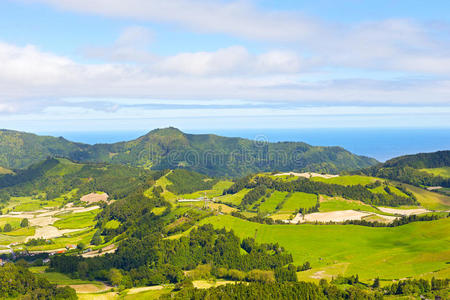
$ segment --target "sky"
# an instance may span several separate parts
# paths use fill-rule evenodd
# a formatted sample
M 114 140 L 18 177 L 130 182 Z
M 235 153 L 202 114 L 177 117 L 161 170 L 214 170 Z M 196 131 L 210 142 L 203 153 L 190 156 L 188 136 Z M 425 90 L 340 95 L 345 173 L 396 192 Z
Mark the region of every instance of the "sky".
M 450 128 L 450 2 L 437 0 L 427 3 L 421 0 L 319 0 L 313 1 L 291 0 L 166 0 L 1 0 L 0 5 L 0 128 L 38 132 L 143 130 L 171 126 L 187 130 L 237 129 L 354 128 Z

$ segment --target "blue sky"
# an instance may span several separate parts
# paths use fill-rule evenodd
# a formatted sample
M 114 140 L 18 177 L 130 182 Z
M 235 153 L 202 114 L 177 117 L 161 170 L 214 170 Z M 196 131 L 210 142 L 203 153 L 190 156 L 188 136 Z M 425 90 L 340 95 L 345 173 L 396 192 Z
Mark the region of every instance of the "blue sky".
M 149 130 L 156 127 L 175 126 L 185 129 L 270 128 L 382 127 L 413 128 L 450 128 L 450 22 L 448 1 L 434 1 L 426 6 L 423 1 L 327 0 L 310 1 L 276 0 L 247 1 L 187 0 L 5 0 L 0 2 L 0 127 L 31 131 Z

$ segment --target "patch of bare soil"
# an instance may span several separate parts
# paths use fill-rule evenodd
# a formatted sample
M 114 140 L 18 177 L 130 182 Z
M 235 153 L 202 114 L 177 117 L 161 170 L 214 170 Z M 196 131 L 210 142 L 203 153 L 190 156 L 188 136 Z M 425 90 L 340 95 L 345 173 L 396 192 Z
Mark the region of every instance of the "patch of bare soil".
M 71 287 L 76 290 L 77 293 L 95 293 L 104 292 L 109 290 L 113 287 L 105 284 L 101 285 L 102 286 L 91 284 L 80 284 L 78 285 L 68 285 Z
M 376 207 L 381 211 L 387 213 L 401 215 L 407 216 L 421 214 L 430 212 L 429 210 L 425 209 L 420 209 L 422 208 L 416 209 L 399 209 L 383 207 Z
M 287 172 L 285 173 L 281 173 L 274 175 L 277 176 L 288 176 L 292 175 L 293 176 L 309 178 L 314 177 L 319 177 L 327 179 L 337 177 L 340 175 L 325 174 L 321 174 L 312 172 L 299 173 L 293 172 Z
M 79 199 L 83 202 L 85 202 L 89 204 L 100 202 L 108 202 L 108 194 L 104 193 L 100 194 L 96 193 L 92 193 L 83 196 Z

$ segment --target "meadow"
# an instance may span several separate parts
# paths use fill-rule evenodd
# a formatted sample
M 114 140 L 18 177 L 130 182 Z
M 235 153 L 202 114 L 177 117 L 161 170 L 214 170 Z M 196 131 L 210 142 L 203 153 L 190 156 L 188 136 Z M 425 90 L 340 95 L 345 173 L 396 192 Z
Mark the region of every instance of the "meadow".
M 286 197 L 288 193 L 287 192 L 273 191 L 270 196 L 271 197 L 265 198 L 264 202 L 263 203 L 261 198 L 259 203 L 258 201 L 259 207 L 259 212 L 266 213 L 270 213 L 274 212 L 277 208 L 277 207 Z
M 420 169 L 420 171 L 423 171 L 431 174 L 435 176 L 440 176 L 444 178 L 450 178 L 450 167 L 441 167 L 439 168 L 434 168 Z
M 306 261 L 310 262 L 313 268 L 311 274 L 321 275 L 309 280 L 319 279 L 330 275 L 330 267 L 335 272 L 347 275 L 358 274 L 363 281 L 378 277 L 389 280 L 421 275 L 435 271 L 437 276 L 450 267 L 446 264 L 450 258 L 450 237 L 448 233 L 450 229 L 450 218 L 429 222 L 418 222 L 392 228 L 388 227 L 376 228 L 361 226 L 345 225 L 266 225 L 250 222 L 227 215 L 220 215 L 204 219 L 198 224 L 211 224 L 216 228 L 225 228 L 233 231 L 242 238 L 247 237 L 255 237 L 257 242 L 277 242 L 293 255 L 295 264 L 302 264 Z
M 53 225 L 59 229 L 79 229 L 93 226 L 96 224 L 95 217 L 101 211 L 98 209 L 92 210 L 87 212 L 77 213 L 70 213 L 56 216 L 61 219 L 57 221 Z
M 216 200 L 220 201 L 221 202 L 231 204 L 237 206 L 241 204 L 243 197 L 251 190 L 249 189 L 244 189 L 235 194 L 228 194 L 217 198 Z
M 375 208 L 360 201 L 352 200 L 348 200 L 343 198 L 337 197 L 329 197 L 320 195 L 321 199 L 319 211 L 322 212 L 338 211 L 345 210 L 354 210 L 372 212 L 382 214 L 384 213 Z
M 279 212 L 280 213 L 293 213 L 298 212 L 300 208 L 302 208 L 307 209 L 315 206 L 317 202 L 317 195 L 313 194 L 306 193 L 300 192 L 293 192 L 290 197 L 288 197 Z
M 366 185 L 374 182 L 378 180 L 383 181 L 385 180 L 373 177 L 357 175 L 347 175 L 345 176 L 341 176 L 329 178 L 317 177 L 312 177 L 311 180 L 314 181 L 318 181 L 327 183 L 331 184 L 335 184 L 347 186 L 352 185 Z

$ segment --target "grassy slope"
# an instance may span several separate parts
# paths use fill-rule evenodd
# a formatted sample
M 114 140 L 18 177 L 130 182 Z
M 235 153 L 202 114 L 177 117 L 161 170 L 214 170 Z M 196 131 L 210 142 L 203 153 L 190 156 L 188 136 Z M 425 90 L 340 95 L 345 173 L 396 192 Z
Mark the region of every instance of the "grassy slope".
M 217 198 L 217 200 L 218 200 L 224 203 L 229 203 L 235 205 L 240 205 L 241 202 L 243 198 L 250 190 L 248 189 L 244 189 L 235 194 L 228 194 Z
M 378 213 L 383 213 L 369 205 L 365 204 L 360 201 L 351 200 L 347 200 L 339 197 L 335 197 L 321 196 L 323 200 L 321 201 L 319 210 L 322 212 L 338 211 L 345 210 L 357 210 Z
M 420 169 L 420 171 L 424 171 L 431 174 L 436 176 L 440 176 L 446 178 L 450 178 L 450 167 L 442 167 L 440 168 L 432 168 Z
M 446 210 L 450 209 L 450 196 L 443 195 L 435 192 L 431 192 L 421 188 L 417 187 L 411 185 L 403 184 L 409 190 L 414 193 L 417 198 L 418 202 L 425 208 L 433 210 Z
M 259 209 L 260 212 L 271 213 L 275 211 L 277 206 L 280 202 L 284 200 L 284 199 L 288 193 L 286 192 L 274 191 L 271 195 L 270 197 L 260 204 Z
M 319 181 L 331 184 L 348 185 L 366 185 L 374 182 L 378 180 L 383 181 L 382 179 L 377 179 L 379 178 L 365 176 L 357 175 L 351 175 L 347 176 L 342 176 L 330 178 L 314 177 L 310 179 L 314 181 Z
M 280 210 L 279 213 L 293 213 L 298 212 L 300 208 L 309 208 L 314 207 L 314 206 L 317 202 L 317 196 L 313 194 L 306 193 L 300 192 L 294 192 L 286 201 L 283 206 Z
M 0 166 L 0 175 L 9 174 L 13 174 L 13 172 L 11 170 L 4 168 Z
M 200 197 L 204 197 L 204 196 L 206 192 L 206 196 L 210 198 L 215 197 L 222 195 L 223 191 L 233 185 L 233 182 L 223 180 L 218 182 L 209 190 L 204 190 L 195 192 L 190 194 L 186 194 L 180 195 L 181 198 L 186 199 L 195 199 Z
M 96 215 L 101 211 L 99 209 L 80 213 L 73 213 L 57 216 L 57 217 L 62 219 L 55 222 L 53 225 L 59 229 L 79 229 L 94 226 L 96 222 L 95 219 Z
M 394 228 L 376 228 L 348 225 L 329 225 L 325 226 L 309 225 L 264 225 L 243 220 L 226 215 L 212 217 L 202 220 L 200 224 L 210 223 L 219 228 L 233 229 L 241 238 L 246 236 L 255 237 L 258 242 L 277 242 L 293 255 L 295 264 L 300 264 L 306 261 L 310 261 L 314 269 L 345 264 L 343 274 L 359 274 L 360 278 L 367 279 L 379 276 L 384 279 L 403 278 L 409 276 L 414 276 L 450 267 L 446 263 L 450 258 L 450 250 L 448 246 L 450 242 L 450 236 L 446 233 L 450 232 L 450 218 L 431 222 L 418 222 Z

